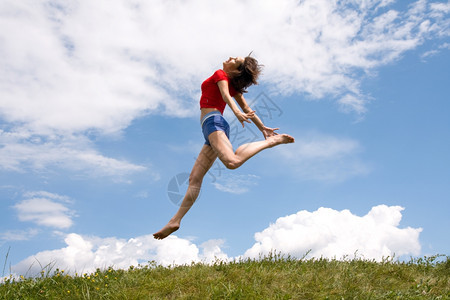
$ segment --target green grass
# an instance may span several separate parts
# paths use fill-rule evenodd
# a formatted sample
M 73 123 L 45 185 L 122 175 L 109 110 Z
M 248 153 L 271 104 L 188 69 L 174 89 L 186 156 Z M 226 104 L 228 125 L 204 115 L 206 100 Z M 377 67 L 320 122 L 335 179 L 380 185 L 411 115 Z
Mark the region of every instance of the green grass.
M 209 265 L 198 263 L 182 266 L 163 267 L 152 262 L 146 265 L 141 265 L 124 270 L 107 269 L 88 274 L 67 275 L 64 270 L 55 270 L 50 274 L 43 270 L 40 278 L 4 278 L 4 283 L 0 285 L 0 299 L 450 299 L 450 262 L 448 256 L 437 256 L 414 259 L 408 262 L 399 262 L 392 259 L 386 259 L 380 262 L 359 259 L 347 260 L 313 259 L 295 259 L 278 255 L 270 255 L 258 260 L 243 260 L 226 263 L 219 261 Z

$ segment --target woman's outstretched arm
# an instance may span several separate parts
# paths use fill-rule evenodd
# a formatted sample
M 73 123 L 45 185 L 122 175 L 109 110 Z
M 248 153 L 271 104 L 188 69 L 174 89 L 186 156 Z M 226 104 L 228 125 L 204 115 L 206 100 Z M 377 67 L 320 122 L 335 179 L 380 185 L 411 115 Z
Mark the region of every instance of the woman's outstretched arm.
M 255 113 L 254 115 L 251 119 L 253 122 L 263 134 L 265 138 L 272 136 L 278 134 L 274 131 L 280 129 L 278 128 L 272 128 L 265 126 L 258 116 Z M 246 101 L 244 97 L 241 93 L 237 93 L 234 97 L 236 101 L 245 113 L 250 112 L 254 112 L 249 106 Z
M 239 121 L 242 125 L 244 128 L 244 123 L 242 122 L 246 122 L 251 123 L 250 118 L 251 120 L 254 116 L 254 111 L 242 112 L 238 107 L 231 96 L 229 92 L 228 86 L 228 82 L 226 80 L 222 80 L 217 82 L 219 89 L 223 99 L 229 106 Z

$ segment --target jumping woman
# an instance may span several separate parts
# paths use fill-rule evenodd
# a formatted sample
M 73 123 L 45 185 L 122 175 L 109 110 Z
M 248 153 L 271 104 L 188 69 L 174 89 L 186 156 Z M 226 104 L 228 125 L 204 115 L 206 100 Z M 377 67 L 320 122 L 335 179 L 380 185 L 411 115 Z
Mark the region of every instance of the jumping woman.
M 236 169 L 253 156 L 263 150 L 281 144 L 294 143 L 294 138 L 286 134 L 279 134 L 274 131 L 279 129 L 266 127 L 252 109 L 248 105 L 243 96 L 249 86 L 256 84 L 262 67 L 257 60 L 250 56 L 244 57 L 231 57 L 223 63 L 223 69 L 219 69 L 210 77 L 203 82 L 201 86 L 202 95 L 200 100 L 201 118 L 201 125 L 205 141 L 191 172 L 189 179 L 189 186 L 178 211 L 162 229 L 153 235 L 155 239 L 163 239 L 175 231 L 179 229 L 181 220 L 193 205 L 199 194 L 203 178 L 218 157 L 228 169 Z M 234 153 L 229 137 L 230 127 L 222 115 L 227 103 L 243 127 L 245 122 L 254 123 L 262 133 L 265 139 L 264 140 L 241 145 Z M 236 105 L 235 100 L 242 110 Z

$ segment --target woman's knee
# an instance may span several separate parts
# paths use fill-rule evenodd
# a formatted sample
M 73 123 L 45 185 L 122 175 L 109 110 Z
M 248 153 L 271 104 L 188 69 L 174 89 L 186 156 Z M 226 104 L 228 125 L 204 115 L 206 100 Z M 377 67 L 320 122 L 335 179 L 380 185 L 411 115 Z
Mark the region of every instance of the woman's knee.
M 227 169 L 236 169 L 242 164 L 238 159 L 232 158 L 230 159 L 226 159 L 222 160 L 223 163 Z

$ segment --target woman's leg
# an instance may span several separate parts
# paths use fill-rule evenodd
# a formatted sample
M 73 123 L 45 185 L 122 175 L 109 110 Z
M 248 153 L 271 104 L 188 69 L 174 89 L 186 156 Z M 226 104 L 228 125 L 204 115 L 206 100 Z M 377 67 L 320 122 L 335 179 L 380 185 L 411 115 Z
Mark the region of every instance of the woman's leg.
M 155 239 L 162 239 L 166 237 L 175 231 L 179 229 L 181 220 L 184 216 L 189 210 L 192 206 L 196 200 L 199 194 L 201 187 L 202 182 L 205 175 L 211 167 L 217 157 L 216 153 L 209 145 L 204 145 L 196 161 L 190 174 L 189 181 L 189 185 L 187 191 L 179 208 L 175 215 L 171 219 L 162 229 L 153 235 Z
M 286 134 L 279 134 L 267 138 L 267 139 L 260 141 L 244 144 L 237 148 L 236 152 L 233 152 L 231 143 L 226 135 L 224 131 L 214 131 L 209 136 L 209 140 L 214 150 L 216 151 L 219 158 L 228 169 L 235 169 L 242 165 L 247 160 L 262 150 L 273 147 L 280 144 L 292 143 L 294 142 L 294 138 Z

